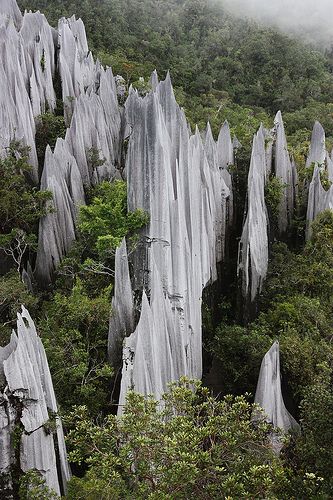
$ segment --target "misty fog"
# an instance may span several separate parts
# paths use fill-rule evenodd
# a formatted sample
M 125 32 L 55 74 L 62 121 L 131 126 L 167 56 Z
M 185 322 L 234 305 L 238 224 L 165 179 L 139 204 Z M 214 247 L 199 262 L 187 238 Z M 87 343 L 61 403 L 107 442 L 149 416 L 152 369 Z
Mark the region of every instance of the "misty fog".
M 276 26 L 289 33 L 300 35 L 307 40 L 327 47 L 333 45 L 333 0 L 221 0 L 230 11 L 239 15 L 252 17 L 260 21 Z

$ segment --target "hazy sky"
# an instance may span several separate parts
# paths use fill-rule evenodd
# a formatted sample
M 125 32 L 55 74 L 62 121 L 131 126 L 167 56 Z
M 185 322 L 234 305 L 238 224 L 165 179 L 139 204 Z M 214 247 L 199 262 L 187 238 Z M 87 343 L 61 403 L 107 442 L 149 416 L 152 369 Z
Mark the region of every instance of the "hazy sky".
M 327 46 L 333 44 L 333 0 L 220 0 L 232 11 L 238 14 L 245 15 L 256 18 L 270 24 L 277 25 L 285 31 L 300 34 L 307 38 Z

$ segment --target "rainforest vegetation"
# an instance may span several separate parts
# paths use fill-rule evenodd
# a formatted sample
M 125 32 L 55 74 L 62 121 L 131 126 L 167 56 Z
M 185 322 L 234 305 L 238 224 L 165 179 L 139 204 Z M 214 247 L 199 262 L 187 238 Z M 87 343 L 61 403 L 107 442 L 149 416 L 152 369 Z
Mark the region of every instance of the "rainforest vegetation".
M 18 271 L 35 254 L 38 219 L 52 209 L 52 193 L 36 191 L 29 181 L 28 151 L 13 142 L 6 159 L 0 158 L 0 263 L 0 345 L 7 343 L 19 306 L 25 303 L 35 320 L 46 351 L 65 429 L 74 476 L 69 485 L 68 499 L 164 499 L 210 498 L 330 499 L 333 495 L 333 212 L 323 212 L 313 224 L 311 240 L 304 242 L 305 210 L 301 196 L 294 217 L 292 232 L 282 243 L 275 238 L 274 224 L 281 188 L 272 178 L 266 194 L 272 227 L 269 273 L 254 316 L 243 319 L 237 291 L 236 261 L 232 254 L 221 269 L 219 281 L 209 290 L 203 307 L 204 325 L 205 375 L 203 383 L 183 379 L 170 387 L 163 404 L 130 392 L 122 418 L 115 417 L 120 364 L 111 368 L 107 359 L 107 335 L 113 286 L 115 249 L 126 236 L 130 249 L 135 246 L 138 230 L 149 222 L 149 215 L 142 211 L 128 212 L 125 181 L 105 182 L 86 192 L 88 204 L 80 209 L 76 242 L 58 269 L 52 284 L 46 290 L 22 281 Z M 261 122 L 272 128 L 275 112 L 282 110 L 290 149 L 298 165 L 300 183 L 307 184 L 313 171 L 304 167 L 314 120 L 319 120 L 326 130 L 329 145 L 333 146 L 333 57 L 275 30 L 227 14 L 220 1 L 196 0 L 53 0 L 23 0 L 18 2 L 21 9 L 41 10 L 54 27 L 61 16 L 83 17 L 92 54 L 125 78 L 126 87 L 132 84 L 143 93 L 149 90 L 149 75 L 156 68 L 161 78 L 170 70 L 178 102 L 183 106 L 191 126 L 205 127 L 209 120 L 215 136 L 226 118 L 241 144 L 232 172 L 238 210 L 232 236 L 235 248 L 240 236 L 252 137 Z M 279 339 L 286 405 L 301 424 L 301 433 L 286 437 L 280 457 L 274 454 L 269 443 L 270 426 L 260 421 L 255 427 L 251 420 L 254 393 L 262 358 L 274 341 Z M 48 113 L 39 119 L 36 139 L 41 171 L 46 145 L 54 146 L 56 138 L 65 134 L 60 101 L 55 115 Z M 20 481 L 21 499 L 53 498 L 33 472 Z

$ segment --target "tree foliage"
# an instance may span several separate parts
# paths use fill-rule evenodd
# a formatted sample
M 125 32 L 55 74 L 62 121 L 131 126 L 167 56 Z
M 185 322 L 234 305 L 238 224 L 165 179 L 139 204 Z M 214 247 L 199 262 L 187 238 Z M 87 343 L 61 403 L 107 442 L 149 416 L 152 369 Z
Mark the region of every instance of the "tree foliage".
M 103 182 L 94 188 L 91 203 L 80 208 L 79 222 L 78 228 L 88 247 L 96 251 L 102 260 L 107 258 L 114 253 L 116 248 L 120 245 L 123 238 L 128 235 L 132 234 L 149 222 L 149 217 L 143 210 L 138 209 L 133 212 L 127 212 L 127 190 L 126 183 L 120 180 L 112 182 Z
M 71 460 L 80 463 L 84 460 L 88 465 L 88 472 L 83 479 L 74 478 L 70 483 L 68 499 L 114 498 L 185 499 L 194 495 L 198 498 L 283 498 L 278 494 L 289 486 L 288 471 L 274 454 L 269 442 L 270 427 L 262 421 L 255 426 L 250 419 L 254 408 L 243 396 L 237 397 L 228 396 L 221 400 L 214 399 L 200 383 L 184 379 L 177 383 L 172 384 L 168 393 L 164 394 L 161 403 L 134 393 L 128 394 L 123 417 L 109 416 L 101 426 L 90 421 L 85 407 L 76 407 L 69 420 L 73 428 L 69 435 L 69 442 L 72 449 Z

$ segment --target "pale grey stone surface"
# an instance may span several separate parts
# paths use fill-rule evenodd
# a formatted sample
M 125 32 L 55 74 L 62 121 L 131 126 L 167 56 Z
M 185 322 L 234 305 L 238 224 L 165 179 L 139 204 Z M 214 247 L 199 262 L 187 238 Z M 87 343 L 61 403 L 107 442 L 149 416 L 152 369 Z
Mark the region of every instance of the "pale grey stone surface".
M 279 111 L 276 116 L 274 121 L 275 131 L 275 175 L 280 181 L 282 185 L 282 197 L 279 205 L 278 226 L 280 234 L 284 234 L 290 226 L 295 206 L 295 191 L 296 187 L 295 182 L 295 170 L 290 159 L 281 112 Z
M 321 180 L 321 171 L 319 167 L 315 166 L 313 175 L 311 183 L 310 183 L 308 199 L 307 218 L 306 238 L 309 239 L 312 233 L 311 228 L 311 224 L 319 214 L 325 210 L 329 209 L 333 210 L 333 185 L 326 191 L 323 186 Z
M 70 475 L 62 427 L 59 417 L 54 416 L 56 429 L 55 435 L 46 432 L 44 427 L 50 419 L 50 411 L 54 415 L 58 410 L 51 377 L 44 349 L 41 341 L 37 334 L 34 324 L 27 310 L 22 306 L 22 311 L 17 318 L 17 334 L 13 333 L 10 344 L 0 350 L 0 372 L 4 380 L 5 391 L 0 394 L 0 442 L 3 446 L 0 461 L 0 472 L 8 473 L 10 465 L 14 463 L 15 458 L 11 436 L 14 428 L 21 422 L 23 432 L 20 445 L 20 466 L 24 472 L 33 469 L 40 471 L 48 486 L 60 496 L 61 486 L 65 488 Z M 54 440 L 56 438 L 61 474 L 61 478 L 58 477 L 56 451 Z
M 279 429 L 286 433 L 290 430 L 299 431 L 299 425 L 286 408 L 283 398 L 281 384 L 280 358 L 279 343 L 275 342 L 264 357 L 262 362 L 255 396 L 255 403 L 259 405 L 264 412 L 257 412 L 253 415 L 254 420 L 263 419 L 272 425 L 275 429 Z M 284 444 L 281 441 L 281 436 L 272 432 L 271 439 L 275 451 L 279 452 Z
M 4 15 L 7 19 L 13 19 L 17 28 L 20 28 L 22 21 L 22 15 L 20 10 L 16 2 L 16 0 L 0 0 L 0 13 Z
M 216 263 L 222 260 L 224 253 L 224 233 L 232 215 L 231 193 L 232 185 L 228 167 L 234 161 L 229 128 L 226 123 L 220 135 L 220 144 L 216 145 L 208 125 L 204 144 L 198 129 L 191 135 L 183 112 L 176 103 L 169 74 L 164 82 L 159 82 L 155 72 L 151 77 L 152 91 L 142 99 L 132 88 L 126 103 L 126 116 L 129 141 L 126 170 L 128 185 L 128 203 L 130 211 L 140 207 L 150 214 L 150 225 L 141 232 L 141 242 L 131 258 L 133 269 L 133 288 L 137 291 L 144 288 L 142 300 L 140 320 L 133 334 L 126 338 L 123 355 L 123 373 L 121 386 L 120 405 L 124 403 L 127 391 L 131 387 L 144 394 L 152 393 L 158 399 L 167 388 L 167 384 L 183 375 L 200 379 L 202 372 L 201 314 L 202 289 L 217 277 Z
M 72 244 L 75 239 L 75 224 L 77 215 L 78 207 L 85 203 L 84 193 L 82 179 L 75 158 L 71 155 L 70 150 L 66 142 L 62 139 L 58 139 L 53 154 L 49 146 L 46 151 L 44 168 L 41 180 L 41 190 L 48 190 L 52 192 L 53 198 L 50 204 L 53 211 L 42 218 L 39 225 L 39 237 L 36 263 L 35 276 L 40 283 L 46 284 L 50 282 L 55 269 Z
M 316 120 L 312 133 L 311 142 L 309 154 L 306 164 L 307 167 L 310 167 L 312 163 L 319 165 L 323 165 L 325 161 L 326 155 L 326 151 L 325 132 L 321 124 Z
M 114 295 L 112 302 L 110 322 L 109 328 L 108 347 L 109 359 L 112 366 L 115 366 L 118 361 L 118 356 L 121 352 L 122 346 L 122 342 L 125 336 L 130 335 L 134 329 L 134 306 L 133 293 L 130 278 L 126 243 L 125 238 L 120 247 L 116 250 L 115 263 L 115 282 Z
M 333 163 L 328 152 L 326 150 L 325 131 L 319 122 L 316 122 L 314 126 L 309 154 L 307 162 L 307 167 L 314 166 L 313 176 L 309 188 L 308 197 L 306 236 L 308 240 L 311 236 L 311 224 L 320 213 L 328 209 L 333 209 L 333 184 L 327 190 L 323 186 L 321 176 L 327 176 L 328 181 L 333 182 Z
M 268 219 L 265 201 L 265 185 L 267 173 L 266 168 L 265 141 L 263 126 L 254 137 L 251 161 L 248 177 L 248 186 L 247 209 L 246 216 L 239 248 L 239 256 L 238 273 L 241 278 L 243 297 L 249 299 L 252 303 L 262 288 L 263 282 L 266 276 L 268 267 Z

